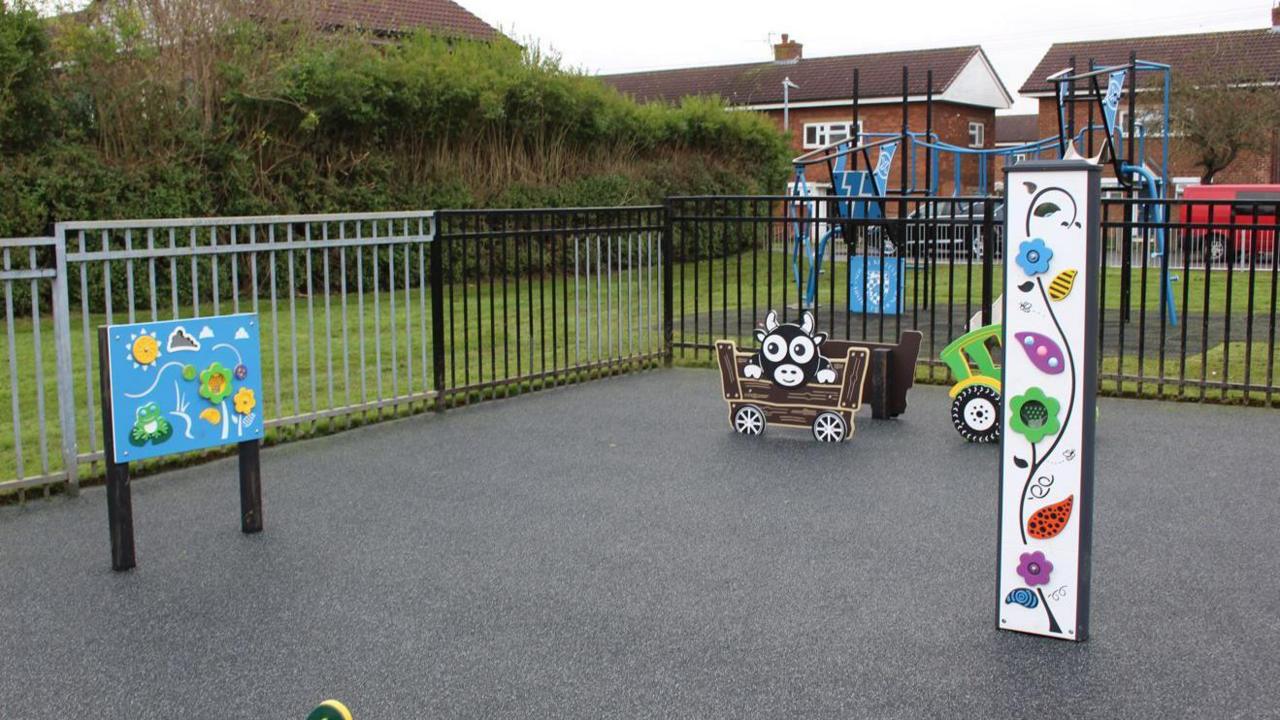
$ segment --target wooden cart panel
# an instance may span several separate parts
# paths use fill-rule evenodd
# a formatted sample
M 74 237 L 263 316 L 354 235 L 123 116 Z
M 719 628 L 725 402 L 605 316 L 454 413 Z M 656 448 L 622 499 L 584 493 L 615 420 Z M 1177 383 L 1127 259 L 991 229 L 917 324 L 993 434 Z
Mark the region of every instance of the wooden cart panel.
M 846 410 L 856 412 L 861 406 L 870 352 L 866 348 L 849 347 L 842 358 L 829 358 L 836 375 L 836 382 L 825 384 L 810 383 L 798 388 L 787 388 L 779 386 L 767 379 L 752 379 L 744 377 L 743 370 L 755 353 L 739 351 L 734 342 L 721 341 L 716 343 L 718 361 L 721 372 L 723 393 L 726 400 L 732 402 L 750 402 L 754 404 L 781 408 L 812 409 L 813 413 L 806 413 L 810 421 L 822 410 Z

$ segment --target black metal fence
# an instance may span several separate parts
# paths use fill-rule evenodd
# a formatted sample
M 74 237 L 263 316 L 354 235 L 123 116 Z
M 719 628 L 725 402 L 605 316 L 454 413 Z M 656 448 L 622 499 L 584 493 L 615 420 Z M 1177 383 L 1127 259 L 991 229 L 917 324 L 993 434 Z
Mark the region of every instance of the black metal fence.
M 991 322 L 1003 281 L 1003 205 L 1000 198 L 819 199 L 801 202 L 785 196 L 673 198 L 667 204 L 671 238 L 672 348 L 677 360 L 711 363 L 713 342 L 722 337 L 749 343 L 752 329 L 769 308 L 790 319 L 806 309 L 813 312 L 820 328 L 833 338 L 893 341 L 906 328 L 923 332 L 921 379 L 950 382 L 947 368 L 937 358 L 943 346 L 973 327 Z M 1224 201 L 1159 201 L 1107 198 L 1101 208 L 1105 247 L 1101 288 L 1101 390 L 1110 394 L 1274 404 L 1277 397 L 1276 311 L 1277 268 L 1275 249 L 1278 226 L 1274 204 Z
M 437 388 L 454 401 L 486 396 L 654 364 L 663 357 L 660 333 L 663 207 L 585 208 L 529 211 L 519 210 L 438 211 L 434 253 L 442 290 L 433 327 L 438 335 Z
M 2 273 L 10 383 L 0 390 L 0 406 L 9 405 L 12 431 L 0 440 L 0 493 L 65 481 L 74 489 L 79 468 L 99 462 L 91 327 L 106 322 L 184 317 L 244 308 L 263 313 L 266 369 L 274 387 L 263 415 L 275 439 L 657 364 L 664 360 L 711 365 L 717 338 L 751 344 L 753 328 L 773 308 L 787 321 L 808 309 L 829 337 L 893 342 L 908 328 L 923 332 L 921 380 L 951 381 L 938 352 L 971 327 L 990 323 L 1002 289 L 1003 206 L 998 198 L 817 199 L 800 202 L 788 197 L 685 197 L 646 207 L 458 211 L 63 223 L 56 237 L 5 241 Z M 1276 202 L 1205 201 L 1183 202 L 1105 199 L 1102 210 L 1105 251 L 1101 283 L 1101 390 L 1114 394 L 1274 405 L 1280 402 L 1277 354 Z

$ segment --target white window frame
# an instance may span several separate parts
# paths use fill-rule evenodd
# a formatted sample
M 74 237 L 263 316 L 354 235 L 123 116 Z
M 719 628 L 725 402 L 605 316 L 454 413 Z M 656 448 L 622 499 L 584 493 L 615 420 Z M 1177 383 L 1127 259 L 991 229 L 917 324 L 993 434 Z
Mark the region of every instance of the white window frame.
M 850 130 L 854 123 L 846 121 L 831 122 L 804 123 L 802 134 L 802 145 L 804 149 L 814 149 L 823 147 L 837 141 L 850 138 Z M 833 129 L 845 134 L 836 140 L 831 139 Z M 863 122 L 859 120 L 857 124 L 859 138 L 862 134 Z M 810 140 L 811 128 L 814 139 Z
M 968 125 L 969 139 L 969 147 L 974 148 L 981 148 L 985 147 L 985 123 L 981 121 L 969 121 Z

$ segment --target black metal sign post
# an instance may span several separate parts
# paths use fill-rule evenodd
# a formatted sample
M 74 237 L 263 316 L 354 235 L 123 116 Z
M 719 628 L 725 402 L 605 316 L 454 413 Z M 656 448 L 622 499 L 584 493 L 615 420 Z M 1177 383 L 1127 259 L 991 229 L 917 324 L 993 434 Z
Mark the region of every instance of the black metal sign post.
M 125 571 L 136 567 L 134 533 L 129 462 L 118 462 L 114 446 L 115 438 L 111 384 L 111 361 L 109 327 L 100 325 L 98 332 L 98 342 L 104 452 L 106 475 L 109 531 L 111 540 L 112 568 L 116 571 Z M 255 438 L 238 443 L 241 531 L 246 534 L 261 532 L 264 528 L 262 502 L 260 456 L 260 439 Z
M 259 457 L 260 440 L 255 439 L 238 443 L 239 471 L 241 510 L 241 529 L 243 533 L 250 534 L 262 531 L 263 523 L 260 462 Z
M 109 529 L 111 542 L 112 568 L 116 571 L 126 571 L 136 566 L 129 467 L 127 463 L 117 463 L 114 451 L 114 431 L 112 417 L 112 403 L 110 389 L 110 371 L 109 332 L 107 326 L 99 326 L 98 341 L 103 434 L 106 475 Z

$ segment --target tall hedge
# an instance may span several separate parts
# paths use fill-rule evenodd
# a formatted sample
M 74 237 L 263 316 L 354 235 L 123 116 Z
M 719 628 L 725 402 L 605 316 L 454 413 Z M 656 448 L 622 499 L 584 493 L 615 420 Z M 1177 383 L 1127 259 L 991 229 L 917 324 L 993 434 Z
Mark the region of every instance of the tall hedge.
M 786 141 L 765 117 L 727 110 L 718 99 L 689 100 L 678 106 L 637 104 L 591 76 L 563 67 L 557 58 L 504 39 L 487 43 L 422 34 L 391 39 L 350 32 L 317 32 L 301 3 L 230 0 L 123 0 L 93 4 L 91 14 L 42 20 L 24 1 L 0 9 L 0 236 L 41 234 L 56 220 L 170 216 L 383 210 L 436 207 L 601 205 L 654 202 L 670 193 L 777 192 L 786 174 Z

